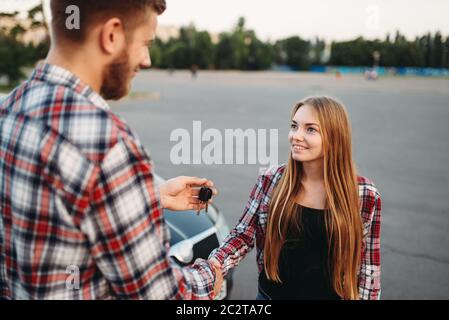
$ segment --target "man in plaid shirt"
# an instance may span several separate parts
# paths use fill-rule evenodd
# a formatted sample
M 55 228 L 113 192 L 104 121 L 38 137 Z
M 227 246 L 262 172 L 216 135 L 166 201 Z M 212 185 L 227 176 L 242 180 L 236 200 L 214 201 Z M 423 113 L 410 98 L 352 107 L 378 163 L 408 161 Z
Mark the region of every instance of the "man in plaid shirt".
M 149 43 L 154 39 L 158 15 L 165 11 L 165 0 L 52 0 L 52 47 L 45 63 L 41 63 L 26 82 L 14 90 L 0 105 L 0 299 L 210 299 L 214 296 L 213 283 L 220 280 L 220 272 L 215 272 L 205 260 L 189 268 L 180 268 L 168 257 L 169 241 L 168 229 L 163 217 L 163 208 L 182 210 L 203 207 L 195 197 L 199 191 L 191 186 L 212 185 L 212 181 L 191 177 L 179 177 L 168 181 L 157 190 L 154 185 L 152 161 L 134 132 L 117 116 L 112 112 L 104 99 L 118 99 L 126 94 L 131 80 L 140 67 L 150 67 Z M 81 13 L 80 29 L 66 28 L 66 8 L 75 4 Z

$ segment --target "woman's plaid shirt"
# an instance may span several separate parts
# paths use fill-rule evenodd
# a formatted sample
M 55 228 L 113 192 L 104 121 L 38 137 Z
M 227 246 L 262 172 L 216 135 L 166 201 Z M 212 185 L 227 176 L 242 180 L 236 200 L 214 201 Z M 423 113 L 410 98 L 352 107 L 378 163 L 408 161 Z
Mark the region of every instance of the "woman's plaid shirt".
M 253 247 L 256 241 L 258 270 L 260 274 L 263 268 L 263 254 L 268 212 L 270 199 L 275 186 L 282 176 L 285 166 L 271 167 L 264 173 L 260 175 L 251 193 L 242 217 L 237 225 L 226 238 L 221 246 L 212 252 L 210 257 L 219 261 L 223 267 L 223 274 L 227 274 L 230 269 L 236 267 L 239 263 Z M 381 212 L 381 198 L 374 184 L 364 177 L 358 177 L 360 207 L 364 230 L 364 241 L 361 264 L 358 278 L 360 299 L 380 299 L 380 234 Z
M 153 185 L 153 164 L 136 136 L 122 120 L 111 112 L 106 102 L 96 93 L 68 71 L 56 66 L 42 63 L 36 69 L 29 80 L 12 92 L 0 105 L 0 299 L 106 299 L 110 298 L 133 299 L 211 299 L 215 275 L 204 261 L 192 267 L 181 269 L 168 258 L 169 234 L 157 192 Z

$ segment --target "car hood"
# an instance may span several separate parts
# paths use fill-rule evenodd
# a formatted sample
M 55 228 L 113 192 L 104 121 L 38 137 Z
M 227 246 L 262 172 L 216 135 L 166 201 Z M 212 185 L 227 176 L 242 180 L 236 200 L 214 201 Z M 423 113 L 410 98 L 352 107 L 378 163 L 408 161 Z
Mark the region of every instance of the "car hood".
M 173 245 L 181 241 L 186 239 L 191 238 L 215 226 L 214 224 L 207 214 L 203 211 L 198 215 L 193 211 L 184 211 L 176 212 L 169 210 L 164 210 L 164 216 L 167 223 L 169 227 L 171 235 L 170 244 Z

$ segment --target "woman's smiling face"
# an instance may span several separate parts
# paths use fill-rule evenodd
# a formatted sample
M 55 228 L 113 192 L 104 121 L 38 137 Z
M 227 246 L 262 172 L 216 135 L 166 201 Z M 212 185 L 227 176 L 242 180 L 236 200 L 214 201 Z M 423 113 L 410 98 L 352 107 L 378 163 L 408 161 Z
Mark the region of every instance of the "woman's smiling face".
M 315 110 L 307 104 L 300 107 L 296 112 L 292 120 L 291 127 L 288 138 L 291 146 L 292 158 L 297 161 L 304 162 L 319 160 L 324 157 L 322 138 L 319 122 Z

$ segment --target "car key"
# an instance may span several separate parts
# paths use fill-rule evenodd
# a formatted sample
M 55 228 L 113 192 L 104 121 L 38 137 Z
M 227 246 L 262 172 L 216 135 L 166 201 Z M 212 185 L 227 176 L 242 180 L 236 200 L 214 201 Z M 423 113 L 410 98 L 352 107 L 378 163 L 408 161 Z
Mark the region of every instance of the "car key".
M 205 211 L 208 212 L 208 202 L 212 197 L 213 194 L 212 189 L 211 189 L 207 187 L 202 187 L 199 192 L 198 199 L 199 199 L 201 203 L 205 203 L 206 205 Z M 199 211 L 196 213 L 199 214 Z

